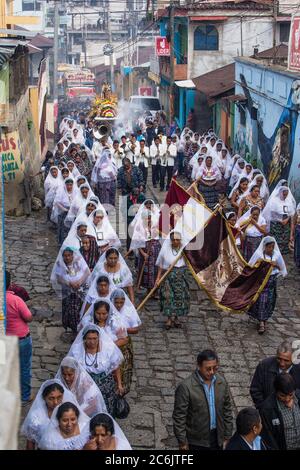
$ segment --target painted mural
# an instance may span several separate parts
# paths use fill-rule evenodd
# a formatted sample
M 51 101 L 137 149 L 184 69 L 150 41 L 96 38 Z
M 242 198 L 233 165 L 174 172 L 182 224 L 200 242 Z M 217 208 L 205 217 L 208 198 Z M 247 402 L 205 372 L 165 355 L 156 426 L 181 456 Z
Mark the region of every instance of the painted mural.
M 267 137 L 264 132 L 263 125 L 258 119 L 255 123 L 258 131 L 258 148 L 262 165 L 262 169 L 267 177 L 271 190 L 281 178 L 288 181 L 293 158 L 295 143 L 295 134 L 300 108 L 300 80 L 295 80 L 292 85 L 286 105 L 283 110 L 271 137 Z M 253 101 L 250 93 L 248 89 L 247 82 L 243 74 L 240 74 L 240 78 L 242 87 L 247 100 L 246 105 L 247 111 L 251 114 L 253 106 Z M 246 135 L 243 140 L 250 144 Z M 237 135 L 237 143 L 241 137 Z

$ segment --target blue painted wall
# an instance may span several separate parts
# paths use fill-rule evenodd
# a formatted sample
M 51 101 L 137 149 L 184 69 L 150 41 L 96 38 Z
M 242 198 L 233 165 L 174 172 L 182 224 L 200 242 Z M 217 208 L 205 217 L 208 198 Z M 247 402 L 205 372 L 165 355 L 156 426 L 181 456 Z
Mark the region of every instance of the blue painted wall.
M 283 178 L 288 179 L 290 187 L 297 200 L 300 201 L 300 121 L 299 117 L 300 103 L 300 75 L 284 72 L 266 67 L 259 63 L 249 62 L 236 58 L 235 76 L 236 82 L 236 89 L 235 93 L 244 95 L 249 99 L 245 105 L 246 125 L 241 125 L 241 114 L 237 106 L 235 112 L 235 138 L 234 147 L 236 152 L 257 164 L 266 176 L 271 189 L 275 186 L 278 181 Z

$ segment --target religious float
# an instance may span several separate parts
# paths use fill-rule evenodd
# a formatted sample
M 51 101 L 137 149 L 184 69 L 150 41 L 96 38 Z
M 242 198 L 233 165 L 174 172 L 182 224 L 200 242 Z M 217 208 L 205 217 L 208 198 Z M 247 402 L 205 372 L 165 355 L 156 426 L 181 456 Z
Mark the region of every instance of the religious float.
M 97 96 L 92 105 L 89 117 L 93 120 L 94 126 L 94 135 L 98 140 L 102 137 L 110 134 L 115 121 L 118 117 L 118 101 L 116 95 L 113 95 L 109 84 L 104 83 L 102 87 L 102 91 L 101 96 Z

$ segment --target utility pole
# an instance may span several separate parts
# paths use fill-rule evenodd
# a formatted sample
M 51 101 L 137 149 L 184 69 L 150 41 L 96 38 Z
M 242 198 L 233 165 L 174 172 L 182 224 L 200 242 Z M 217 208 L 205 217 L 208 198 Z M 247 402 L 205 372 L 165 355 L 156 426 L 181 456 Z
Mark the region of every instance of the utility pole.
M 244 17 L 240 16 L 240 33 L 241 49 L 241 56 L 243 56 L 243 18 Z
M 59 24 L 59 2 L 55 2 L 54 19 L 54 51 L 53 68 L 54 66 L 53 75 L 53 94 L 54 114 L 54 134 L 56 135 L 58 131 L 58 46 Z
M 277 21 L 278 5 L 277 0 L 274 0 L 273 5 L 273 48 L 277 47 L 276 46 L 276 31 Z M 274 53 L 275 55 L 275 50 Z
M 114 53 L 111 53 L 109 57 L 110 61 L 110 79 L 111 89 L 113 92 L 115 91 L 114 76 L 113 54 Z M 108 2 L 107 8 L 108 8 L 107 12 L 108 26 L 109 44 L 113 45 L 112 44 L 112 38 L 111 21 L 110 2 Z
M 174 65 L 175 53 L 174 55 L 175 37 L 175 29 L 174 25 L 175 9 L 173 1 L 170 4 L 169 17 L 170 15 L 170 110 L 169 117 L 170 123 L 171 125 L 174 117 L 174 80 L 175 76 Z

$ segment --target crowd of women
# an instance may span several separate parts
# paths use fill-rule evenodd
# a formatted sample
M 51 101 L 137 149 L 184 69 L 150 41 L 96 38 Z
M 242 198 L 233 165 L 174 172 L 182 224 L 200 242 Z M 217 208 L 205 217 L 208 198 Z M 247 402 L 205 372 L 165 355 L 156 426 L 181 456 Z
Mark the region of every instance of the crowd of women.
M 126 156 L 118 142 L 98 135 L 88 120 L 83 127 L 69 118 L 64 118 L 60 126 L 61 137 L 52 154 L 48 155 L 43 168 L 45 175 L 45 202 L 49 219 L 57 230 L 59 252 L 52 271 L 51 280 L 53 288 L 62 301 L 62 323 L 65 330 L 71 329 L 73 342 L 54 379 L 44 382 L 22 426 L 28 448 L 53 449 L 129 449 L 130 445 L 114 418 L 127 416 L 125 395 L 130 391 L 133 365 L 133 348 L 131 336 L 138 333 L 141 323 L 136 307 L 135 293 L 142 287 L 149 292 L 158 286 L 164 273 L 173 266 L 160 288 L 160 309 L 166 317 L 165 329 L 182 327 L 180 317 L 189 313 L 189 282 L 184 257 L 177 258 L 182 248 L 181 233 L 172 231 L 162 244 L 158 228 L 159 208 L 152 199 L 137 197 L 144 193 L 148 175 L 144 162 L 138 166 L 134 156 L 136 147 L 144 149 L 147 136 L 140 138 L 138 147 L 136 137 L 122 138 L 123 145 L 128 149 Z M 150 153 L 153 142 L 159 153 L 160 145 L 167 145 L 173 173 L 177 168 L 201 194 L 210 210 L 220 203 L 239 250 L 251 266 L 261 259 L 271 261 L 273 269 L 272 274 L 255 304 L 249 309 L 249 314 L 258 321 L 258 332 L 263 333 L 275 307 L 277 277 L 288 274 L 282 254 L 286 254 L 293 248 L 297 265 L 300 269 L 300 211 L 286 181 L 280 180 L 270 195 L 265 175 L 238 155 L 231 156 L 223 141 L 218 139 L 211 129 L 201 136 L 187 128 L 168 137 L 158 134 L 154 135 L 148 151 L 143 151 L 143 159 L 158 158 L 155 149 Z M 107 214 L 107 204 L 115 205 L 116 181 L 127 198 L 127 206 L 138 203 L 134 216 L 125 220 L 130 221 L 129 251 L 123 257 L 120 251 L 121 241 Z M 134 254 L 134 277 L 126 261 L 130 252 Z

